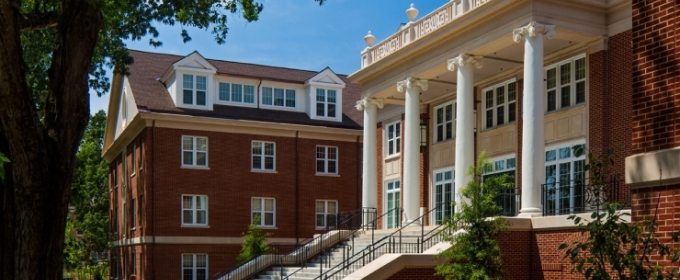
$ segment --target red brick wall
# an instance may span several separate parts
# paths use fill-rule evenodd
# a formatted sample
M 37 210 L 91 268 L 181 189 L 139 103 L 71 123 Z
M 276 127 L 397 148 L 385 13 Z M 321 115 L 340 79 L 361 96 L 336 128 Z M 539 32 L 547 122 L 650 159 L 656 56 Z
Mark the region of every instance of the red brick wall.
M 505 279 L 518 280 L 527 279 L 531 279 L 531 272 L 532 248 L 531 244 L 534 236 L 532 231 L 510 231 L 506 232 L 503 232 L 498 235 L 498 238 L 501 250 Z
M 678 34 L 680 26 L 677 1 L 663 0 L 632 0 L 633 26 L 632 33 L 634 57 L 633 70 L 633 109 L 632 152 L 636 154 L 660 150 L 680 146 L 680 110 L 676 107 L 680 105 L 680 88 L 678 81 L 680 50 L 677 46 L 680 41 Z
M 533 279 L 583 279 L 582 275 L 571 272 L 573 266 L 565 255 L 564 251 L 558 250 L 558 246 L 563 243 L 570 243 L 581 237 L 581 234 L 574 230 L 561 230 L 557 231 L 537 231 L 533 232 L 534 237 L 531 244 L 532 248 L 532 256 L 531 258 Z
M 632 217 L 634 221 L 639 221 L 643 219 L 649 219 L 658 218 L 658 230 L 660 241 L 669 244 L 673 244 L 672 239 L 672 232 L 676 231 L 680 229 L 680 184 L 676 185 L 663 186 L 641 189 L 636 189 L 632 191 Z M 672 257 L 665 257 L 665 259 L 657 259 L 662 266 L 669 266 Z
M 390 280 L 412 280 L 416 279 L 431 280 L 442 280 L 446 278 L 442 276 L 434 276 L 435 271 L 434 268 L 405 268 L 393 275 L 388 278 Z

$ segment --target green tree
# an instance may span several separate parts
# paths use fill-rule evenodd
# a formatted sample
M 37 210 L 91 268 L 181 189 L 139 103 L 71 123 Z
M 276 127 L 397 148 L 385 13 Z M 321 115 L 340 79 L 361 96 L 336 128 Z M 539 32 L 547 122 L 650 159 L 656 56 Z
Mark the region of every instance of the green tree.
M 608 181 L 610 172 L 615 162 L 616 154 L 614 149 L 609 149 L 606 154 L 598 155 L 588 152 L 588 163 L 584 168 L 589 174 L 589 183 L 586 187 L 588 193 L 592 194 L 595 205 L 595 210 L 587 221 L 575 215 L 569 217 L 578 227 L 578 231 L 587 238 L 583 241 L 576 241 L 571 244 L 564 243 L 559 246 L 559 250 L 565 250 L 565 254 L 575 266 L 572 271 L 580 273 L 587 279 L 599 280 L 618 279 L 622 280 L 633 279 L 680 279 L 680 274 L 676 264 L 673 270 L 669 271 L 651 258 L 654 256 L 671 257 L 671 263 L 676 263 L 680 258 L 680 251 L 673 249 L 659 239 L 657 217 L 630 223 L 623 218 L 631 214 L 619 211 L 622 202 L 606 200 L 610 185 Z M 585 152 L 583 145 L 573 147 L 574 155 L 579 156 Z M 672 233 L 672 240 L 676 243 L 680 241 L 680 230 Z
M 479 157 L 476 166 L 470 166 L 468 173 L 473 179 L 460 192 L 462 202 L 448 222 L 449 226 L 460 231 L 444 238 L 452 244 L 451 248 L 439 254 L 438 257 L 445 257 L 448 262 L 436 267 L 437 275 L 441 275 L 449 279 L 470 279 L 474 280 L 489 279 L 502 279 L 502 263 L 500 247 L 496 235 L 506 229 L 504 218 L 496 216 L 502 208 L 497 204 L 496 199 L 504 188 L 510 188 L 512 185 L 507 174 L 499 176 L 487 176 L 482 183 L 482 176 L 491 167 L 483 152 Z
M 1 0 L 0 5 L 0 101 L 0 150 L 11 162 L 0 188 L 0 262 L 0 279 L 56 279 L 61 276 L 63 265 L 64 232 L 77 150 L 89 117 L 89 88 L 96 90 L 100 95 L 108 91 L 109 83 L 105 69 L 112 66 L 119 75 L 127 73 L 125 66 L 132 61 L 125 47 L 124 40 L 140 40 L 148 35 L 150 45 L 159 46 L 157 25 L 181 25 L 181 35 L 185 42 L 191 39 L 185 27 L 195 27 L 210 31 L 218 44 L 225 43 L 228 30 L 227 19 L 232 14 L 240 14 L 248 21 L 257 20 L 264 6 L 257 0 L 65 0 Z M 320 4 L 325 0 L 314 0 Z
M 265 240 L 272 234 L 268 233 L 263 233 L 261 229 L 257 224 L 259 224 L 259 217 L 255 217 L 252 223 L 248 227 L 248 231 L 243 237 L 242 249 L 237 257 L 237 262 L 236 266 L 240 266 L 261 255 L 269 253 L 271 249 Z

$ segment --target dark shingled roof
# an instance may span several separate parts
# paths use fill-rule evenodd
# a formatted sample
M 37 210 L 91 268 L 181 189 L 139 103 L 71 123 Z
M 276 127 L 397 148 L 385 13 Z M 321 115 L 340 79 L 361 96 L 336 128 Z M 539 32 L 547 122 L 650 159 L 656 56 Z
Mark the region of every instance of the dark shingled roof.
M 128 80 L 137 105 L 141 111 L 145 111 L 217 118 L 243 120 L 298 124 L 355 129 L 361 129 L 363 121 L 363 113 L 355 109 L 356 101 L 360 99 L 361 86 L 357 84 L 350 83 L 346 75 L 337 75 L 347 84 L 343 91 L 343 122 L 333 122 L 310 119 L 306 113 L 222 105 L 214 104 L 214 111 L 180 108 L 176 107 L 165 86 L 158 79 L 176 62 L 184 58 L 183 56 L 153 53 L 130 50 L 130 54 L 134 59 L 134 63 L 128 65 L 130 73 Z M 320 72 L 279 67 L 206 59 L 217 68 L 217 73 L 250 78 L 295 83 L 303 83 Z

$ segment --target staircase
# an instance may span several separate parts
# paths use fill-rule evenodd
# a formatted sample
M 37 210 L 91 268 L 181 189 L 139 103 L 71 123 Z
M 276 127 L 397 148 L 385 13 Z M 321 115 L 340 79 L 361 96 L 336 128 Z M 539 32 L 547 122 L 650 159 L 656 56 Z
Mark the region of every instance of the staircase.
M 422 248 L 422 232 L 421 226 L 415 227 L 406 227 L 399 231 L 399 229 L 370 231 L 357 234 L 330 251 L 322 253 L 303 267 L 273 267 L 254 279 L 267 280 L 284 280 L 341 279 L 370 262 L 387 253 L 419 253 L 429 248 Z M 433 230 L 429 226 L 428 231 Z

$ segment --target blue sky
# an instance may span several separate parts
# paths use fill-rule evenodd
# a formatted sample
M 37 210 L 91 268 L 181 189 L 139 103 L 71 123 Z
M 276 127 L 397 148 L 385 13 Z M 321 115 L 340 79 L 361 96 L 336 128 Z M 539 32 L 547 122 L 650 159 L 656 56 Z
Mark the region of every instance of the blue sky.
M 327 66 L 341 74 L 351 74 L 360 68 L 360 53 L 366 46 L 363 38 L 370 29 L 376 38 L 376 43 L 396 32 L 400 24 L 409 21 L 405 13 L 412 2 L 420 12 L 418 19 L 450 1 L 448 0 L 421 0 L 417 3 L 412 0 L 328 0 L 322 7 L 312 0 L 262 0 L 264 8 L 258 21 L 249 23 L 237 15 L 231 16 L 228 23 L 229 33 L 225 44 L 219 45 L 215 42 L 209 30 L 188 29 L 192 41 L 183 44 L 180 34 L 180 27 L 159 25 L 160 39 L 163 43 L 163 47 L 155 48 L 148 45 L 148 38 L 132 42 L 127 42 L 128 48 L 145 51 L 186 55 L 196 50 L 208 58 L 312 70 L 321 70 Z M 108 108 L 108 94 L 101 97 L 91 94 L 91 113 Z

